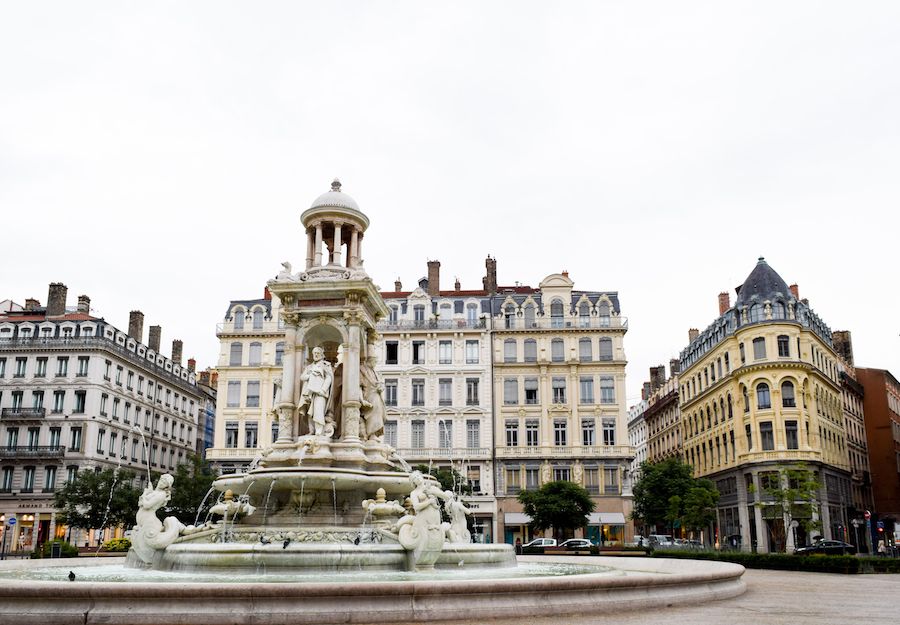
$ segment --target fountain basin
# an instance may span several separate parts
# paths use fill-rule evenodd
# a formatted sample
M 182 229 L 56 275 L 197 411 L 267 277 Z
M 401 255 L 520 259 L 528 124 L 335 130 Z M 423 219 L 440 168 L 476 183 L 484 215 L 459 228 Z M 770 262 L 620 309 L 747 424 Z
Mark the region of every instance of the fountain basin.
M 552 615 L 606 613 L 612 611 L 689 604 L 738 596 L 744 592 L 743 567 L 731 563 L 663 559 L 596 557 L 523 557 L 518 560 L 526 564 L 536 562 L 576 565 L 589 572 L 586 562 L 597 566 L 596 572 L 557 576 L 497 578 L 497 569 L 480 579 L 470 571 L 460 580 L 432 579 L 418 572 L 412 581 L 360 581 L 359 576 L 348 576 L 346 580 L 308 583 L 192 583 L 173 573 L 173 582 L 62 582 L 4 579 L 0 587 L 0 622 L 33 623 L 120 623 L 124 625 L 164 623 L 236 625 L 246 623 L 272 624 L 393 623 L 440 621 L 469 621 L 520 614 L 548 616 Z M 47 566 L 46 561 L 0 563 L 0 570 L 23 566 Z M 74 561 L 56 561 L 52 564 L 67 570 Z

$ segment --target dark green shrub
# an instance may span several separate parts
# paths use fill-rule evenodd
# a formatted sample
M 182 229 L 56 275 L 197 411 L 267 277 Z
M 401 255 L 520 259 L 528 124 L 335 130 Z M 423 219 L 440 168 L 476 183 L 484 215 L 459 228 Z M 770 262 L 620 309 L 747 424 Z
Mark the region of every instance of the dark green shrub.
M 53 541 L 49 541 L 43 544 L 41 550 L 32 553 L 31 558 L 35 559 L 46 558 L 50 558 L 52 553 L 52 544 L 60 544 L 60 556 L 64 558 L 78 557 L 78 549 L 73 545 L 62 540 L 55 540 Z
M 836 556 L 815 555 L 811 556 L 797 556 L 789 554 L 777 554 L 734 552 L 696 551 L 685 552 L 674 550 L 656 550 L 651 555 L 655 557 L 724 561 L 740 564 L 749 569 L 767 569 L 852 574 L 870 572 L 900 572 L 900 560 L 881 558 L 860 558 L 848 555 Z
M 103 550 L 110 552 L 127 552 L 131 546 L 131 541 L 127 538 L 116 538 L 105 542 L 103 545 Z

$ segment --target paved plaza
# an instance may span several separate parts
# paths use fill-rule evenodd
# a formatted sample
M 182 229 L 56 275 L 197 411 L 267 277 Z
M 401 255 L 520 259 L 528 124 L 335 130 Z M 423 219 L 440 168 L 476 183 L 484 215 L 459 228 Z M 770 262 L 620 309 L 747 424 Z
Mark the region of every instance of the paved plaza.
M 868 625 L 896 625 L 900 620 L 900 575 L 848 575 L 757 570 L 747 570 L 744 577 L 748 591 L 738 598 L 712 602 L 697 606 L 614 613 L 607 616 L 570 616 L 539 618 L 521 614 L 509 619 L 490 621 L 490 625 L 614 625 L 848 625 L 858 623 Z

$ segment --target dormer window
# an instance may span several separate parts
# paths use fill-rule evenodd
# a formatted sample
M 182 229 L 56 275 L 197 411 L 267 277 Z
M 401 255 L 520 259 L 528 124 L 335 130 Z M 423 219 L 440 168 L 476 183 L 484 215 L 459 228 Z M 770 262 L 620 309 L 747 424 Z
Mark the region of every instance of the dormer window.
M 264 310 L 258 308 L 254 309 L 252 318 L 253 326 L 252 326 L 254 330 L 260 330 L 263 328 L 264 314 Z
M 244 309 L 240 308 L 236 308 L 233 312 L 233 325 L 235 330 L 239 330 L 244 328 L 244 318 L 245 314 Z
M 563 326 L 563 319 L 564 313 L 563 302 L 558 299 L 551 302 L 551 327 L 558 328 Z

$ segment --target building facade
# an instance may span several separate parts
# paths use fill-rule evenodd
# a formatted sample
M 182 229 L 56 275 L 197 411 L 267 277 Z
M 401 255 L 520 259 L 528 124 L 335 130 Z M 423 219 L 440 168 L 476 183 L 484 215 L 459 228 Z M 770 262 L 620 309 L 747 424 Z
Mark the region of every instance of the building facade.
M 617 292 L 575 291 L 573 282 L 565 272 L 547 276 L 538 287 L 497 287 L 491 298 L 496 472 L 496 495 L 503 542 L 512 543 L 518 538 L 524 542 L 531 538 L 528 520 L 516 496 L 522 491 L 536 489 L 550 481 L 569 480 L 584 486 L 594 499 L 595 511 L 590 517 L 586 535 L 597 541 L 620 543 L 632 533 L 630 471 L 634 455 L 627 436 L 625 400 L 625 355 L 623 341 L 628 322 L 621 316 Z M 489 272 L 485 282 L 496 286 L 489 261 Z
M 637 482 L 640 478 L 642 464 L 647 461 L 648 457 L 647 443 L 648 439 L 647 425 L 644 416 L 646 410 L 649 404 L 647 398 L 642 398 L 640 402 L 629 408 L 627 426 L 629 444 L 633 449 L 634 457 L 631 464 L 631 472 L 633 484 Z
M 796 285 L 790 288 L 762 257 L 737 293 L 737 300 L 732 308 L 728 293 L 719 294 L 719 317 L 702 333 L 692 330 L 688 347 L 681 354 L 679 385 L 685 460 L 694 467 L 695 476 L 712 479 L 721 494 L 718 509 L 719 540 L 746 550 L 781 551 L 810 542 L 816 534 L 845 540 L 850 499 L 850 468 L 842 405 L 840 369 L 830 330 L 798 295 Z M 794 523 L 776 508 L 766 489 L 787 488 L 787 469 L 809 468 L 822 486 L 806 521 L 819 524 L 818 532 L 804 532 L 804 523 Z
M 682 447 L 681 418 L 677 366 L 669 378 L 665 378 L 665 367 L 661 365 L 651 369 L 651 393 L 644 415 L 647 431 L 647 461 L 656 463 L 672 457 L 682 459 Z
M 181 341 L 173 341 L 173 358 L 160 353 L 160 327 L 151 326 L 149 344 L 142 343 L 143 315 L 138 311 L 132 312 L 127 333 L 91 314 L 89 297 L 79 296 L 77 308 L 66 308 L 66 286 L 56 283 L 50 285 L 47 307 L 28 299 L 25 306 L 13 306 L 0 315 L 0 446 L 0 515 L 5 521 L 7 550 L 30 550 L 49 539 L 65 535 L 67 529 L 56 522 L 53 493 L 81 471 L 117 467 L 135 470 L 139 485 L 146 484 L 148 471 L 172 471 L 194 451 L 201 400 L 194 373 L 181 365 Z M 77 531 L 69 537 L 79 545 L 96 539 Z M 18 521 L 10 528 L 11 517 Z

